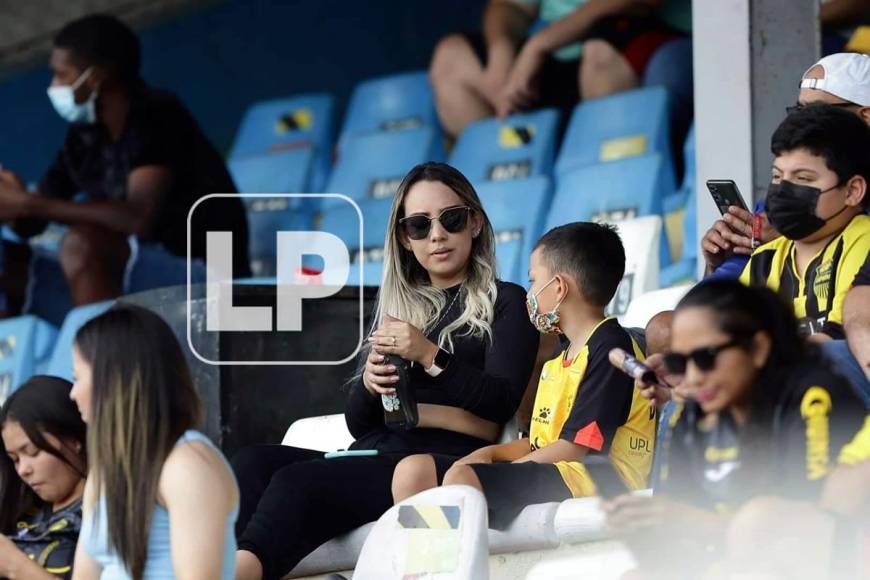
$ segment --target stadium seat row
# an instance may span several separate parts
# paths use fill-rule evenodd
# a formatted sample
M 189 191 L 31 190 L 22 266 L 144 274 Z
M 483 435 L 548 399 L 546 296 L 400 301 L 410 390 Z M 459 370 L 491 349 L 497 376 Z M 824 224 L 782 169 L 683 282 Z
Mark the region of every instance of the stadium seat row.
M 498 236 L 497 254 L 503 279 L 523 282 L 532 242 L 547 228 L 572 220 L 620 221 L 656 214 L 664 219 L 657 263 L 663 268 L 662 284 L 694 279 L 694 178 L 687 173 L 682 189 L 675 191 L 674 164 L 671 158 L 667 90 L 658 86 L 585 102 L 575 108 L 560 148 L 558 144 L 559 113 L 548 109 L 515 115 L 503 120 L 489 119 L 471 124 L 459 138 L 448 161 L 475 183 Z M 425 72 L 369 80 L 355 89 L 335 150 L 336 162 L 329 170 L 333 102 L 327 95 L 311 95 L 257 104 L 244 117 L 229 163 L 241 191 L 252 193 L 292 193 L 323 190 L 353 198 L 364 216 L 363 248 L 359 247 L 356 211 L 340 199 L 278 198 L 248 200 L 253 268 L 256 276 L 275 275 L 274 232 L 280 229 L 323 229 L 344 238 L 355 258 L 352 277 L 363 267 L 365 284 L 380 284 L 381 256 L 390 200 L 406 170 L 419 162 L 443 159 L 442 138 Z M 694 167 L 692 138 L 686 143 L 686 166 Z

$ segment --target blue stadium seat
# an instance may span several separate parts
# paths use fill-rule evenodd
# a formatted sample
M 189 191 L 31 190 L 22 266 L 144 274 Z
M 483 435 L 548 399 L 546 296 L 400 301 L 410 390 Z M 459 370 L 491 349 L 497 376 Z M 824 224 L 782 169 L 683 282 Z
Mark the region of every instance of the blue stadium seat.
M 276 232 L 281 231 L 307 231 L 312 229 L 315 215 L 313 209 L 321 204 L 319 199 L 310 200 L 288 197 L 250 197 L 244 199 L 249 224 L 249 254 L 252 273 L 255 277 L 272 276 L 276 273 Z
M 360 264 L 364 260 L 363 281 L 365 285 L 379 286 L 383 267 L 383 251 L 392 202 L 392 198 L 358 200 L 357 204 L 363 216 L 363 236 L 362 247 L 360 247 L 359 228 L 359 215 L 354 207 L 344 202 L 324 209 L 318 224 L 318 230 L 332 233 L 339 237 L 347 246 L 351 257 L 351 269 L 348 280 L 348 285 L 358 284 Z
M 123 293 L 127 294 L 141 292 L 165 287 L 183 285 L 187 284 L 189 270 L 191 283 L 204 283 L 206 276 L 205 262 L 201 259 L 194 259 L 189 262 L 186 256 L 177 256 L 170 254 L 163 248 L 152 244 L 139 242 L 137 238 L 130 236 L 129 243 L 131 254 L 125 274 L 123 285 Z
M 353 91 L 342 128 L 338 144 L 341 154 L 350 138 L 374 133 L 400 131 L 425 127 L 438 128 L 439 124 L 434 103 L 434 97 L 428 78 L 427 72 L 421 71 L 373 79 L 360 83 Z M 439 132 L 438 149 L 440 156 L 438 160 L 443 159 L 443 148 Z
M 551 174 L 555 155 L 559 113 L 554 109 L 543 109 L 535 112 L 513 115 L 503 120 L 495 119 L 485 119 L 469 125 L 460 136 L 451 154 L 450 163 L 459 170 L 472 182 L 499 181 Z
M 650 215 L 662 215 L 663 199 L 674 191 L 673 174 L 663 155 L 655 154 L 625 159 L 583 167 L 560 176 L 555 194 L 545 226 L 545 231 L 555 226 L 574 221 L 598 221 L 615 222 Z M 660 259 L 662 265 L 670 263 L 670 253 L 666 239 L 662 239 Z
M 544 221 L 552 192 L 549 178 L 541 176 L 506 182 L 487 182 L 475 186 L 483 207 L 492 224 L 497 240 L 496 251 L 502 279 L 524 285 L 527 278 L 529 257 L 533 247 L 542 233 Z M 513 259 L 514 246 L 519 246 L 519 256 Z
M 383 273 L 383 260 L 371 258 L 365 262 L 363 272 L 363 286 L 380 286 Z M 350 286 L 358 284 L 360 273 L 361 264 L 355 261 L 351 266 L 348 278 L 348 285 Z
M 384 132 L 355 138 L 348 141 L 334 168 L 327 187 L 328 192 L 342 194 L 356 200 L 371 198 L 379 199 L 392 197 L 405 174 L 415 165 L 433 159 L 433 150 L 439 141 L 434 128 L 424 127 L 398 132 Z M 323 207 L 333 206 L 341 203 L 340 201 L 324 199 Z
M 256 156 L 304 147 L 312 147 L 314 151 L 310 182 L 305 183 L 313 191 L 321 191 L 326 181 L 331 164 L 332 150 L 334 97 L 327 94 L 312 94 L 260 102 L 250 107 L 243 118 L 229 157 L 233 159 Z
M 516 274 L 512 275 L 511 272 L 515 272 L 522 271 L 522 265 L 524 258 L 527 263 L 527 258 L 523 254 L 523 239 L 519 237 L 515 237 L 509 238 L 501 237 L 496 239 L 496 245 L 497 275 L 499 279 L 512 282 L 524 287 L 527 286 L 527 275 L 521 276 Z
M 667 287 L 683 283 L 697 281 L 698 273 L 697 263 L 699 248 L 699 242 L 697 232 L 697 199 L 696 186 L 695 134 L 693 127 L 688 134 L 684 148 L 685 172 L 682 188 L 664 200 L 664 217 L 671 251 L 674 258 L 673 263 L 663 268 L 661 275 L 661 287 Z
M 240 193 L 304 193 L 308 192 L 314 154 L 314 147 L 306 146 L 264 155 L 231 158 L 227 165 Z
M 57 329 L 43 320 L 31 315 L 25 315 L 0 321 L 0 404 L 21 384 L 39 371 L 40 364 L 44 364 L 50 353 L 57 334 Z
M 54 349 L 46 369 L 47 374 L 64 378 L 72 381 L 72 349 L 75 336 L 79 329 L 87 322 L 103 313 L 113 305 L 115 301 L 106 301 L 73 308 L 67 315 L 60 330 Z
M 556 162 L 555 171 L 559 176 L 576 168 L 598 163 L 657 153 L 662 154 L 667 170 L 673 172 L 670 150 L 670 137 L 667 90 L 662 87 L 647 87 L 581 103 L 575 107 Z
M 256 275 L 266 275 L 274 273 L 275 242 L 274 233 L 279 229 L 309 229 L 315 213 L 319 208 L 321 201 L 316 198 L 292 198 L 288 197 L 262 198 L 251 197 L 243 200 L 246 207 L 249 225 L 249 251 L 252 261 L 252 269 Z M 228 165 L 240 192 L 249 193 L 306 193 L 309 187 L 314 150 L 310 145 L 267 155 L 243 157 L 229 160 Z

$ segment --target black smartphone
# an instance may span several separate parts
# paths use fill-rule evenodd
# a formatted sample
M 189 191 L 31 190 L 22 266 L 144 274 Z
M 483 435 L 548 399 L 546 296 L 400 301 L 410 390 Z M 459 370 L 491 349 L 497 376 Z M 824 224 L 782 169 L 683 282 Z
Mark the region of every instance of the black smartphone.
M 729 206 L 736 206 L 750 212 L 734 181 L 732 180 L 709 180 L 705 183 L 717 207 L 722 215 L 726 214 Z

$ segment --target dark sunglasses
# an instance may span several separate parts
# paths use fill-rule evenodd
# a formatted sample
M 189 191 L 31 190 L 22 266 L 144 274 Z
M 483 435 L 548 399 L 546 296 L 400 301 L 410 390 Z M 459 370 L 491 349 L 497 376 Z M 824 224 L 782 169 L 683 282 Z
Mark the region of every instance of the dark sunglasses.
M 684 374 L 689 360 L 693 361 L 699 370 L 706 371 L 712 370 L 715 366 L 718 355 L 723 351 L 744 344 L 743 340 L 734 339 L 722 345 L 709 347 L 704 347 L 694 350 L 688 354 L 684 354 L 671 352 L 664 355 L 663 360 L 665 367 L 670 374 Z
M 791 106 L 786 106 L 786 110 L 787 116 L 810 105 L 814 105 L 816 103 L 811 103 L 807 105 L 798 103 Z M 854 107 L 859 105 L 849 102 L 844 103 L 825 103 L 826 106 L 839 107 Z
M 472 208 L 465 206 L 459 206 L 445 209 L 436 217 L 430 218 L 424 215 L 414 215 L 403 218 L 399 220 L 400 225 L 404 228 L 409 238 L 413 240 L 421 240 L 428 236 L 432 226 L 432 221 L 437 219 L 443 228 L 449 233 L 453 234 L 464 230 L 467 225 L 469 214 L 473 211 Z

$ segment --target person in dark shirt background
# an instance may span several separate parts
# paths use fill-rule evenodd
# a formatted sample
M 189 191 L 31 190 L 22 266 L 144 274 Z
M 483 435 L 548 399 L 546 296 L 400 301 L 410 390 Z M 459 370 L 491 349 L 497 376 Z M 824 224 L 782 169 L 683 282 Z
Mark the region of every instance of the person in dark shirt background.
M 114 298 L 123 292 L 123 276 L 131 255 L 129 235 L 160 248 L 169 255 L 184 258 L 187 254 L 187 218 L 189 210 L 204 194 L 237 192 L 220 153 L 211 145 L 188 110 L 173 94 L 150 88 L 140 77 L 140 46 L 135 33 L 118 19 L 108 15 L 89 15 L 68 24 L 56 35 L 50 61 L 53 77 L 47 95 L 58 114 L 71 124 L 61 150 L 31 196 L 20 178 L 10 170 L 0 170 L 0 219 L 12 221 L 15 232 L 26 238 L 41 232 L 49 221 L 70 225 L 60 246 L 59 259 L 76 305 Z M 248 276 L 247 224 L 242 203 L 236 198 L 210 199 L 197 208 L 191 228 L 191 257 L 205 257 L 205 230 L 234 232 L 234 276 Z M 6 290 L 12 303 L 23 296 L 26 279 L 25 271 L 31 255 L 25 246 L 6 246 Z M 86 194 L 86 201 L 72 199 L 79 194 Z

